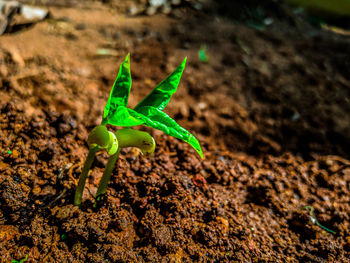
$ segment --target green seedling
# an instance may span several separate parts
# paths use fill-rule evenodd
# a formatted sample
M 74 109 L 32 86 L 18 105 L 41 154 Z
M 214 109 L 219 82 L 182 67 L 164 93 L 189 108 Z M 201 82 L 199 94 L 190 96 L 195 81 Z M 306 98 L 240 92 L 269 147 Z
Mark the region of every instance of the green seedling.
M 78 206 L 81 204 L 83 191 L 87 177 L 97 151 L 106 150 L 110 156 L 96 193 L 96 199 L 99 200 L 106 192 L 107 188 L 112 172 L 121 150 L 127 147 L 135 147 L 139 148 L 142 154 L 147 156 L 153 153 L 155 149 L 155 141 L 149 133 L 129 128 L 133 126 L 142 125 L 160 130 L 167 134 L 182 140 L 190 144 L 203 159 L 203 154 L 198 140 L 189 132 L 178 124 L 163 111 L 177 88 L 186 63 L 186 57 L 183 61 L 180 66 L 157 86 L 133 109 L 127 108 L 128 99 L 131 87 L 131 79 L 129 53 L 125 60 L 121 65 L 103 113 L 102 123 L 94 128 L 90 133 L 88 139 L 89 152 L 83 167 L 79 180 L 75 195 L 74 204 Z M 115 133 L 108 131 L 106 124 L 122 127 Z
M 19 261 L 15 260 L 12 260 L 12 263 L 22 263 L 27 261 L 28 259 L 28 255 L 26 254 L 24 258 L 20 259 Z
M 61 241 L 63 241 L 67 240 L 67 233 L 66 235 L 65 233 L 60 236 Z
M 316 218 L 315 218 L 313 214 L 314 210 L 314 208 L 310 206 L 306 206 L 303 208 L 309 212 L 309 216 L 312 223 L 315 224 L 326 231 L 333 234 L 336 234 L 336 232 L 320 224 Z
M 202 45 L 199 51 L 198 52 L 198 56 L 201 62 L 206 63 L 210 62 L 209 61 L 209 58 L 206 51 L 206 45 Z

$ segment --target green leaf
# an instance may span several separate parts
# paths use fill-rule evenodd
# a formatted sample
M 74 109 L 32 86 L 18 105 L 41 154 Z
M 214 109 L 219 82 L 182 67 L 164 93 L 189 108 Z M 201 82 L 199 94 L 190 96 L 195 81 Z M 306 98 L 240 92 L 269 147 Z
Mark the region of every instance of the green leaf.
M 188 143 L 196 150 L 199 155 L 203 158 L 203 153 L 201 149 L 200 145 L 197 139 L 189 132 L 178 124 L 169 116 L 165 113 L 154 107 L 150 106 L 146 106 L 139 108 L 139 112 L 137 112 L 124 106 L 119 106 L 117 113 L 110 118 L 107 123 L 117 126 L 127 127 L 139 125 L 144 125 L 156 129 L 160 130 L 167 134 L 182 140 Z
M 14 260 L 12 260 L 12 263 L 23 263 L 28 260 L 28 255 L 26 254 L 24 258 L 23 257 L 20 261 Z
M 158 109 L 154 107 L 148 106 L 144 106 L 146 107 L 139 108 L 139 112 L 137 112 L 143 116 L 139 116 L 143 119 L 145 125 L 162 131 L 167 134 L 175 137 L 184 141 L 188 143 L 196 150 L 199 155 L 203 158 L 203 153 L 201 149 L 200 145 L 197 139 L 189 132 L 178 124 L 178 123 L 165 113 Z M 134 114 L 136 113 L 131 113 Z
M 204 45 L 203 44 L 198 52 L 199 59 L 204 63 L 208 63 L 209 61 L 209 57 L 207 55 L 206 50 L 206 46 Z
M 178 86 L 184 69 L 186 64 L 187 56 L 178 67 L 165 79 L 152 90 L 134 109 L 135 111 L 139 111 L 140 108 L 147 106 L 152 106 L 160 110 L 164 110 L 170 100 L 172 95 L 176 92 Z
M 108 120 L 114 117 L 118 112 L 120 106 L 127 106 L 129 94 L 130 92 L 132 80 L 131 81 L 130 64 L 130 54 L 128 54 L 125 59 L 125 61 L 121 64 L 118 75 L 115 81 L 111 91 L 106 105 L 104 109 L 102 125 L 108 123 Z
M 107 120 L 106 120 L 104 124 L 110 124 L 116 126 L 127 127 L 140 125 L 144 123 L 143 118 L 144 117 L 140 115 L 142 114 L 138 114 L 131 109 L 130 109 L 125 106 L 119 106 L 117 111 L 115 111 L 113 115 Z
M 109 124 L 116 126 L 128 127 L 132 126 L 143 125 L 160 130 L 170 135 L 189 143 L 203 159 L 203 153 L 197 139 L 189 132 L 178 124 L 171 118 L 167 114 L 162 111 L 168 103 L 171 97 L 177 88 L 183 71 L 184 70 L 187 58 L 185 58 L 179 67 L 156 87 L 149 95 L 136 106 L 134 110 L 127 108 L 128 97 L 131 87 L 131 81 L 129 55 L 128 55 L 120 68 L 118 75 L 111 92 L 106 106 L 104 110 L 102 125 Z

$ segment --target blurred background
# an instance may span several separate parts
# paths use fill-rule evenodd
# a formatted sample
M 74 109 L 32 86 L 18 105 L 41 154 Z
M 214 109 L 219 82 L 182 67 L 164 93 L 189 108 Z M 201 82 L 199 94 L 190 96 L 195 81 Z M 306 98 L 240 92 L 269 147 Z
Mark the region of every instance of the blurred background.
M 131 52 L 132 72 L 134 81 L 130 101 L 132 107 L 159 82 L 176 67 L 186 55 L 190 58 L 178 91 L 166 111 L 181 124 L 193 131 L 209 150 L 212 145 L 234 151 L 244 151 L 252 154 L 269 153 L 273 154 L 289 151 L 307 158 L 313 154 L 338 154 L 349 157 L 350 133 L 349 26 L 350 0 L 318 1 L 279 0 L 249 1 L 174 0 L 76 1 L 33 0 L 16 2 L 1 1 L 3 34 L 0 38 L 0 59 L 1 95 L 4 100 L 15 101 L 29 116 L 49 111 L 65 112 L 80 123 L 90 126 L 97 124 L 120 63 L 127 53 Z M 24 11 L 27 6 L 38 9 Z

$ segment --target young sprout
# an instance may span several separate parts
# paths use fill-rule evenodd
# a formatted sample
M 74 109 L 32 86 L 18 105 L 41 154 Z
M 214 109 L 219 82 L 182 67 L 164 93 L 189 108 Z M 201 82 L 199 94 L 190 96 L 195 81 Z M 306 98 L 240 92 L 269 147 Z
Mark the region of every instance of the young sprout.
M 200 50 L 198 52 L 198 56 L 201 62 L 206 63 L 210 62 L 209 61 L 209 58 L 206 51 L 206 45 L 201 45 Z
M 320 224 L 316 218 L 315 216 L 314 218 L 313 211 L 314 213 L 314 208 L 310 206 L 305 206 L 303 209 L 307 210 L 309 212 L 309 216 L 312 223 L 317 225 L 321 228 L 325 230 L 330 233 L 335 234 L 336 234 L 336 232 Z
M 28 259 L 28 254 L 26 254 L 24 258 L 20 259 L 19 261 L 17 260 L 12 260 L 12 263 L 23 263 L 27 261 Z
M 167 134 L 182 140 L 190 144 L 203 159 L 203 154 L 198 140 L 189 132 L 178 124 L 163 111 L 178 87 L 186 62 L 186 57 L 183 61 L 180 66 L 157 86 L 133 109 L 127 108 L 128 99 L 131 87 L 131 79 L 129 53 L 125 60 L 121 65 L 103 113 L 102 124 L 94 128 L 90 133 L 88 139 L 89 152 L 84 164 L 75 193 L 74 204 L 78 206 L 82 203 L 82 196 L 88 174 L 96 154 L 98 151 L 105 150 L 110 156 L 96 192 L 96 199 L 98 200 L 106 193 L 108 184 L 114 167 L 120 152 L 124 148 L 131 147 L 135 147 L 139 148 L 142 154 L 147 156 L 153 153 L 155 149 L 155 142 L 153 138 L 149 133 L 136 130 L 129 127 L 140 125 L 146 126 L 160 130 Z M 108 131 L 106 124 L 123 127 L 115 133 Z

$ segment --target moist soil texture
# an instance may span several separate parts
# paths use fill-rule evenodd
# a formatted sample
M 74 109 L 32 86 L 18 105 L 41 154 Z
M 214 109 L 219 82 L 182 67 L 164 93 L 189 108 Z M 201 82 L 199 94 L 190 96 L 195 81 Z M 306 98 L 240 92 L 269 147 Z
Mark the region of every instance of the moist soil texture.
M 229 0 L 215 5 L 196 5 L 195 1 L 180 4 L 164 13 L 130 15 L 130 11 L 147 1 L 59 1 L 33 1 L 50 11 L 50 17 L 40 22 L 26 22 L 15 16 L 5 34 L 0 39 L 0 262 L 124 262 L 350 262 L 350 189 L 350 37 L 345 34 L 340 34 L 309 24 L 305 17 L 275 1 L 255 9 L 254 5 L 242 8 L 246 15 L 236 16 L 241 0 L 230 10 Z M 206 157 L 202 161 L 189 145 L 159 131 L 145 128 L 156 139 L 156 152 L 151 157 L 143 157 L 136 149 L 127 149 L 122 152 L 111 178 L 105 200 L 96 207 L 93 198 L 108 158 L 107 153 L 99 153 L 95 160 L 83 195 L 83 202 L 80 208 L 73 205 L 74 192 L 88 151 L 87 138 L 92 128 L 100 123 L 102 112 L 120 64 L 130 51 L 133 83 L 129 104 L 132 108 L 188 56 L 188 62 L 179 87 L 166 109 L 167 113 L 199 139 Z M 197 55 L 204 44 L 209 61 L 203 62 Z M 260 24 L 261 9 L 267 17 Z

